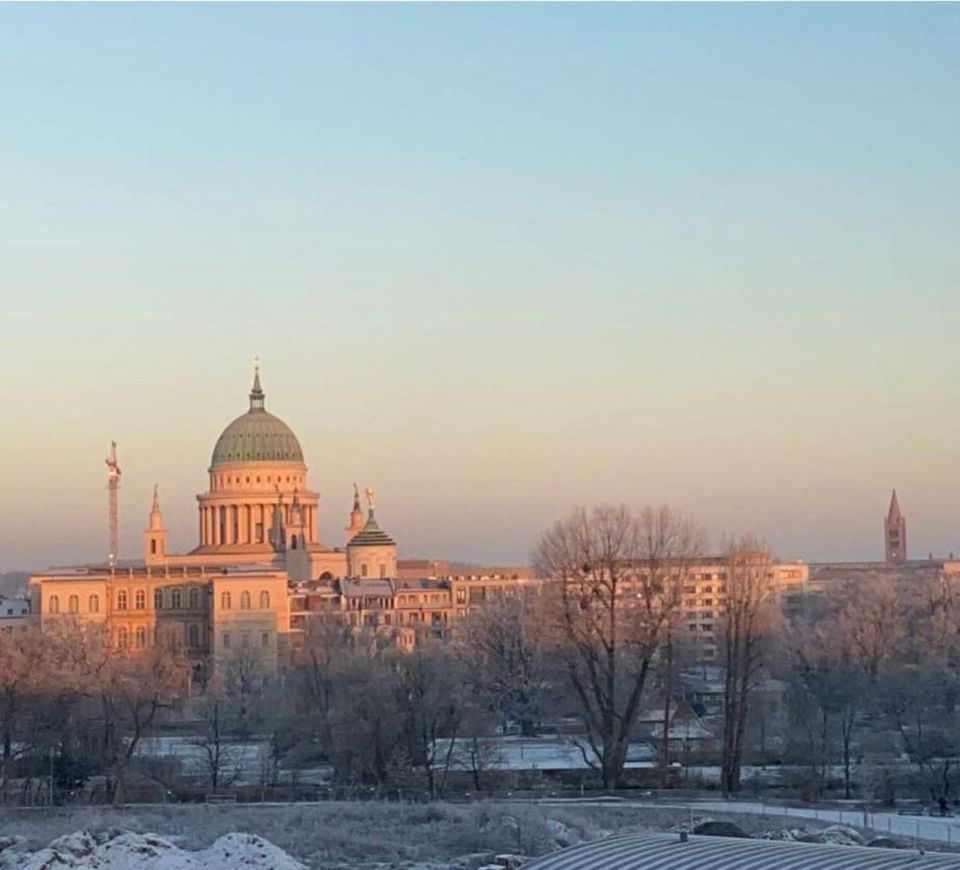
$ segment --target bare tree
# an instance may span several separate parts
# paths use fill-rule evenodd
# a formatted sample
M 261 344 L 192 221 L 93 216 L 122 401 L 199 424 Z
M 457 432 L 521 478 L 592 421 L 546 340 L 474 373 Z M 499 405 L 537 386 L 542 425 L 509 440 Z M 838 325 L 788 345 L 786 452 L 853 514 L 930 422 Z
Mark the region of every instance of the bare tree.
M 239 777 L 242 771 L 241 747 L 236 737 L 237 711 L 220 687 L 212 683 L 197 706 L 203 730 L 191 741 L 201 752 L 209 788 L 215 794 L 218 789 L 231 786 Z
M 414 766 L 422 769 L 431 798 L 443 795 L 447 776 L 453 764 L 455 744 L 463 718 L 462 675 L 458 673 L 453 657 L 437 645 L 420 644 L 411 653 L 398 655 L 394 669 L 397 706 L 401 719 L 401 734 L 404 739 L 406 755 Z
M 108 798 L 117 803 L 124 801 L 127 771 L 141 740 L 154 723 L 159 712 L 169 707 L 185 694 L 189 671 L 181 650 L 164 645 L 149 646 L 135 651 L 115 649 L 104 626 L 78 627 L 75 633 L 73 675 L 83 693 L 93 704 L 96 711 L 94 716 L 100 730 L 97 755 L 107 778 Z
M 39 627 L 31 627 L 24 631 L 0 634 L 0 736 L 2 740 L 2 770 L 0 774 L 0 799 L 6 800 L 7 787 L 17 755 L 32 747 L 31 735 L 26 729 L 31 708 L 36 707 L 38 696 L 58 694 L 62 682 L 56 663 L 55 649 Z
M 523 596 L 502 599 L 488 604 L 470 615 L 459 627 L 460 649 L 472 683 L 498 715 L 501 723 L 518 722 L 522 736 L 534 736 L 539 719 L 541 695 L 544 689 L 545 678 L 542 647 L 544 640 L 539 602 Z
M 256 722 L 257 706 L 263 695 L 266 679 L 263 657 L 257 648 L 248 643 L 234 649 L 224 663 L 222 675 L 223 694 L 231 702 L 235 715 L 235 725 L 238 736 L 243 739 L 249 737 Z
M 851 581 L 840 586 L 833 595 L 838 611 L 837 616 L 843 636 L 847 638 L 851 657 L 869 676 L 872 681 L 876 681 L 883 665 L 897 654 L 903 641 L 904 625 L 904 602 L 896 580 L 888 577 L 873 577 L 868 581 Z
M 586 762 L 599 772 L 605 789 L 616 785 L 622 773 L 631 735 L 651 667 L 675 615 L 677 565 L 694 556 L 703 539 L 697 524 L 667 508 L 643 512 L 639 517 L 624 506 L 576 510 L 541 536 L 536 560 L 542 574 L 553 579 L 552 593 L 561 651 L 584 720 L 587 747 L 581 747 Z
M 772 560 L 765 547 L 750 534 L 729 542 L 726 547 L 726 602 L 721 621 L 723 660 L 725 671 L 723 736 L 722 740 L 721 785 L 724 795 L 739 791 L 750 695 L 760 678 L 763 661 L 763 642 L 769 627 L 769 618 L 773 613 L 769 577 Z

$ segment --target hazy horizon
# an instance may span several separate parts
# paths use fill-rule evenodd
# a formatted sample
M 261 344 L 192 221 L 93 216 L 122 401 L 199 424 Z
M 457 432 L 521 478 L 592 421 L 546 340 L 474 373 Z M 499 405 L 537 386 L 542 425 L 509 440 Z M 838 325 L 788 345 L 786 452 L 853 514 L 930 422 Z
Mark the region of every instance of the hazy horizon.
M 960 110 L 960 7 L 953 5 L 365 5 L 0 6 L 0 149 L 0 346 L 5 354 L 0 571 L 102 560 L 107 552 L 105 452 L 116 438 L 121 466 L 121 558 L 137 557 L 155 481 L 176 551 L 196 546 L 196 506 L 218 433 L 247 407 L 253 353 L 261 355 L 267 408 L 290 424 L 303 446 L 326 544 L 341 547 L 354 482 L 377 489 L 378 519 L 400 545 L 400 555 L 511 563 L 528 559 L 538 533 L 577 504 L 668 502 L 700 519 L 716 544 L 724 532 L 755 531 L 784 559 L 882 559 L 882 521 L 894 486 L 907 519 L 910 557 L 960 551 L 960 414 L 952 356 L 960 305 Z

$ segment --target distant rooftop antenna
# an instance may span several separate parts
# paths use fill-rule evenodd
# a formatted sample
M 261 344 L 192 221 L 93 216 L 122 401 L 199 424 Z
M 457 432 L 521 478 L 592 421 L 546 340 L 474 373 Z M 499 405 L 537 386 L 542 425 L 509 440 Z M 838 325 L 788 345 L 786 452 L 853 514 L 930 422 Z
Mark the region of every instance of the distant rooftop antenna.
M 110 452 L 105 462 L 108 468 L 108 511 L 109 533 L 109 554 L 108 558 L 110 567 L 115 568 L 117 564 L 119 549 L 118 511 L 118 494 L 121 472 L 117 459 L 115 441 L 111 441 Z

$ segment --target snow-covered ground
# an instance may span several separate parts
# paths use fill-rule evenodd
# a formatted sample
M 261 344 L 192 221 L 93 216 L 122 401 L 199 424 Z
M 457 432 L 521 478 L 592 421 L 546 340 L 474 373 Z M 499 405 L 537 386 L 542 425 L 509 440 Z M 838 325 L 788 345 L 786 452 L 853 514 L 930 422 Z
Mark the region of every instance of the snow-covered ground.
M 114 831 L 107 833 L 93 833 L 82 831 L 59 838 L 45 848 L 32 852 L 20 852 L 8 848 L 0 854 L 0 867 L 22 870 L 148 870 L 223 870 L 227 868 L 242 870 L 306 870 L 305 866 L 269 842 L 253 834 L 231 833 L 218 838 L 209 848 L 198 851 L 183 850 L 159 835 Z
M 579 770 L 588 768 L 580 748 L 569 739 L 554 737 L 496 737 L 479 739 L 481 765 L 483 769 L 506 770 Z M 639 742 L 630 744 L 626 768 L 652 767 L 654 760 L 654 751 L 648 743 Z M 453 757 L 454 767 L 471 770 L 472 764 L 473 740 L 457 738 L 454 742 Z M 436 757 L 444 759 L 450 743 L 444 740 L 438 742 Z
M 302 785 L 323 784 L 332 778 L 332 768 L 322 767 L 294 771 L 283 769 L 273 773 L 272 748 L 268 740 L 250 740 L 242 742 L 224 742 L 220 764 L 220 781 L 235 785 L 254 785 L 271 781 L 287 783 L 295 781 Z M 183 775 L 199 779 L 206 779 L 210 775 L 208 755 L 205 748 L 197 738 L 179 737 L 154 737 L 141 739 L 136 749 L 136 757 L 144 761 L 174 761 Z

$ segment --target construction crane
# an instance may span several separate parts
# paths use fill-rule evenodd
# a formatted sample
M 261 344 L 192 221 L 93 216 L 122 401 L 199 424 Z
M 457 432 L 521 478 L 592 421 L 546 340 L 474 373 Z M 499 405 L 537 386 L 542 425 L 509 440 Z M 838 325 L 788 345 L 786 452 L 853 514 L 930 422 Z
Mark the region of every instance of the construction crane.
M 118 512 L 118 494 L 121 472 L 117 459 L 115 441 L 111 441 L 110 453 L 106 460 L 108 470 L 109 552 L 109 563 L 111 568 L 116 567 L 119 550 Z

